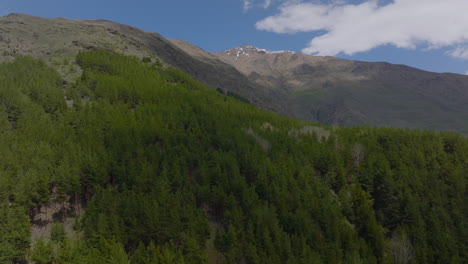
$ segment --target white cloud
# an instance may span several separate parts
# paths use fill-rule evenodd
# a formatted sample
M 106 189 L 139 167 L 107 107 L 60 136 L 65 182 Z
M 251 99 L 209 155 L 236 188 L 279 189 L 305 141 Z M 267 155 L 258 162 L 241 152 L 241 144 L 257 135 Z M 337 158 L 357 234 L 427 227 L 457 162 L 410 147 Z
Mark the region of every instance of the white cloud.
M 275 0 L 241 0 L 243 1 L 243 5 L 244 11 L 247 11 L 255 7 L 261 7 L 265 9 L 269 8 Z
M 252 6 L 252 4 L 251 0 L 243 0 L 243 6 L 244 12 L 249 10 Z
M 291 33 L 325 31 L 326 33 L 312 39 L 307 47 L 303 49 L 303 53 L 323 55 L 336 55 L 340 53 L 351 55 L 355 53 L 367 51 L 376 47 L 384 45 L 393 45 L 400 48 L 413 49 L 422 46 L 426 49 L 449 47 L 453 48 L 448 55 L 468 60 L 468 0 L 395 0 L 386 5 L 380 5 L 378 0 L 366 0 L 359 4 L 346 4 L 337 2 L 330 4 L 318 4 L 307 2 L 302 2 L 282 5 L 279 9 L 279 14 L 265 18 L 256 24 L 257 29 L 279 33 Z
M 454 49 L 446 53 L 449 55 L 453 57 L 463 59 L 468 60 L 468 46 L 459 46 Z
M 263 7 L 266 9 L 267 8 L 269 8 L 272 2 L 272 0 L 265 0 Z
M 468 75 L 468 69 L 465 73 L 465 75 Z

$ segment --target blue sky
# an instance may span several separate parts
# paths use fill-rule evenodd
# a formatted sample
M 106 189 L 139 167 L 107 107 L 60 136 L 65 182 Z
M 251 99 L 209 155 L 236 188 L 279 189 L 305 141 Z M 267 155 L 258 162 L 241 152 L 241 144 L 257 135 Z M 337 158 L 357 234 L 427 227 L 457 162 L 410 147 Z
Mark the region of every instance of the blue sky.
M 468 73 L 468 18 L 465 14 L 468 9 L 468 0 L 287 0 L 156 0 L 40 0 L 0 0 L 0 16 L 15 12 L 44 17 L 64 17 L 76 19 L 91 19 L 100 18 L 131 25 L 148 31 L 157 32 L 168 38 L 176 38 L 185 40 L 211 52 L 223 50 L 241 45 L 248 44 L 271 50 L 290 50 L 312 54 L 329 55 L 348 59 L 368 61 L 385 61 L 398 64 L 403 64 L 431 71 L 440 72 Z

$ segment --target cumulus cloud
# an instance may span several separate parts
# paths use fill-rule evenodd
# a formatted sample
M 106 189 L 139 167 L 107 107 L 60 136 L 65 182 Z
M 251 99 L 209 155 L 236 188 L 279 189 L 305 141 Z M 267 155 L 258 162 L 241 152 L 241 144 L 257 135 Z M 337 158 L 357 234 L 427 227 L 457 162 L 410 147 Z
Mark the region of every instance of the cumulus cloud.
M 466 13 L 468 9 L 468 0 L 394 0 L 385 5 L 379 4 L 379 0 L 366 0 L 359 4 L 347 4 L 342 1 L 335 2 L 328 4 L 320 4 L 308 2 L 291 3 L 282 5 L 279 9 L 279 14 L 268 17 L 256 23 L 256 29 L 279 33 L 316 32 L 326 32 L 311 40 L 307 47 L 303 49 L 303 53 L 322 55 L 336 55 L 340 53 L 351 55 L 355 53 L 367 51 L 376 47 L 386 45 L 393 45 L 400 48 L 413 49 L 423 46 L 430 49 L 449 47 L 453 49 L 447 53 L 451 56 L 463 59 L 468 59 L 468 17 Z

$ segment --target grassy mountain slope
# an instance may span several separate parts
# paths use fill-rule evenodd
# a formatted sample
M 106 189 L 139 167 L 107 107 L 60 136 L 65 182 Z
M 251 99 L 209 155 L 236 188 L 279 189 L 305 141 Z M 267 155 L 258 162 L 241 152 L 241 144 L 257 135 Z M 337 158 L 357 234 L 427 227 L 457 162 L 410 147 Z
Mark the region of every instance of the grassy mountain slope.
M 13 14 L 0 18 L 0 61 L 11 61 L 16 55 L 28 55 L 44 59 L 47 63 L 57 69 L 69 83 L 81 75 L 81 67 L 73 60 L 80 50 L 101 49 L 159 61 L 183 71 L 210 87 L 244 100 L 263 108 L 289 117 L 331 125 L 365 125 L 450 130 L 468 134 L 468 77 L 463 75 L 430 73 L 405 66 L 385 63 L 370 63 L 344 60 L 330 57 L 311 56 L 289 52 L 270 52 L 247 46 L 211 54 L 182 40 L 169 40 L 155 33 L 146 32 L 129 26 L 102 20 L 73 20 L 61 18 L 47 19 L 19 14 Z
M 80 50 L 100 49 L 127 54 L 132 56 L 152 58 L 153 62 L 158 60 L 166 64 L 177 68 L 189 74 L 206 85 L 215 89 L 219 88 L 225 91 L 240 95 L 256 105 L 278 113 L 284 113 L 283 105 L 281 99 L 282 95 L 278 93 L 272 93 L 261 87 L 251 82 L 234 68 L 220 61 L 205 61 L 189 55 L 166 39 L 157 33 L 146 32 L 130 26 L 103 20 L 74 20 L 62 18 L 49 19 L 20 14 L 11 14 L 0 18 L 0 61 L 8 61 L 19 55 L 27 55 L 39 58 L 44 58 L 46 62 L 58 69 L 61 74 L 65 76 L 66 80 L 71 81 L 80 76 L 81 70 L 74 60 Z
M 234 66 L 251 80 L 261 85 L 287 93 L 288 107 L 287 111 L 296 118 L 334 125 L 368 125 L 446 130 L 454 130 L 468 135 L 468 76 L 453 74 L 441 74 L 428 72 L 405 66 L 386 63 L 372 63 L 346 60 L 330 57 L 313 56 L 290 52 L 269 52 L 250 46 L 244 46 L 213 54 L 223 61 Z
M 280 117 L 210 89 L 178 70 L 143 62 L 136 58 L 100 51 L 79 53 L 76 61 L 84 71 L 77 81 L 63 88 L 60 75 L 43 62 L 19 56 L 14 62 L 0 64 L 0 221 L 0 263 L 18 263 L 25 259 L 39 263 L 386 263 L 398 261 L 417 263 L 462 263 L 467 258 L 466 207 L 466 189 L 468 165 L 468 139 L 457 134 L 380 128 L 329 128 Z M 69 236 L 61 222 L 63 214 L 72 214 L 73 210 L 58 213 L 50 235 L 35 241 L 30 240 L 30 220 L 40 205 L 68 203 L 72 209 L 78 199 L 83 201 L 87 213 L 76 222 L 77 235 Z

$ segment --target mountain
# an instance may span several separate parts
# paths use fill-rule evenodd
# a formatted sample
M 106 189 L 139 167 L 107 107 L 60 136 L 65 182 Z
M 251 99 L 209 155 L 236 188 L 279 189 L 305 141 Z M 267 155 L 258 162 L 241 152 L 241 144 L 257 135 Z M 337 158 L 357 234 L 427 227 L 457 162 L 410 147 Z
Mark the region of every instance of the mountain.
M 329 57 L 313 56 L 287 51 L 274 52 L 250 46 L 243 46 L 221 52 L 210 53 L 182 40 L 167 39 L 156 33 L 146 32 L 133 27 L 103 20 L 73 20 L 62 18 L 47 19 L 20 14 L 13 14 L 0 18 L 0 61 L 10 61 L 16 56 L 21 54 L 43 59 L 60 72 L 66 81 L 72 81 L 81 75 L 81 69 L 74 59 L 80 50 L 100 49 L 150 59 L 181 70 L 212 88 L 281 115 L 324 124 L 349 126 L 360 125 L 447 130 L 468 134 L 468 76 L 447 73 L 441 74 L 424 71 L 402 65 L 353 61 Z
M 190 56 L 167 39 L 156 33 L 148 32 L 126 25 L 104 20 L 75 20 L 63 18 L 43 18 L 22 14 L 11 14 L 0 18 L 0 61 L 11 61 L 16 55 L 27 55 L 43 59 L 50 65 L 58 69 L 66 80 L 70 81 L 80 76 L 81 70 L 74 60 L 79 51 L 95 49 L 101 49 L 142 58 L 147 57 L 182 70 L 210 87 L 239 95 L 254 104 L 277 113 L 285 113 L 282 101 L 284 96 L 280 93 L 272 92 L 263 87 L 251 82 L 242 74 L 233 67 L 216 59 L 202 60 L 194 56 Z
M 363 125 L 420 128 L 439 130 L 454 130 L 468 134 L 468 76 L 448 73 L 441 74 L 424 71 L 406 66 L 379 62 L 370 62 L 352 61 L 331 57 L 313 56 L 287 51 L 273 52 L 251 46 L 243 46 L 212 54 L 224 62 L 233 66 L 253 82 L 257 84 L 285 94 L 288 107 L 287 112 L 295 118 L 332 125 Z
M 466 193 L 468 165 L 468 138 L 456 133 L 384 128 L 355 127 L 351 128 L 330 127 L 282 117 L 211 89 L 177 69 L 112 52 L 92 49 L 78 54 L 74 60 L 83 72 L 73 82 L 63 85 L 63 76 L 41 60 L 21 55 L 0 66 L 0 263 L 141 264 L 160 263 L 183 264 L 214 263 L 278 264 L 363 263 L 465 263 L 467 258 L 467 213 Z

